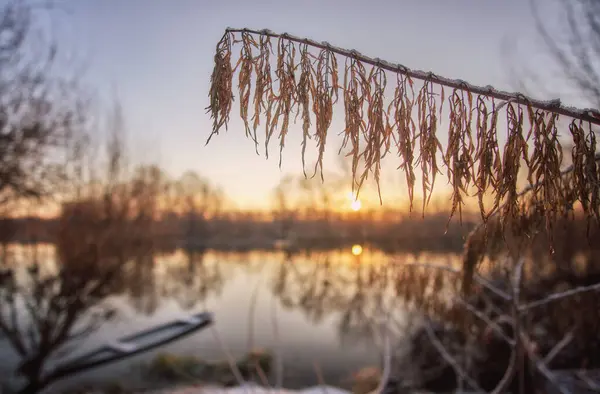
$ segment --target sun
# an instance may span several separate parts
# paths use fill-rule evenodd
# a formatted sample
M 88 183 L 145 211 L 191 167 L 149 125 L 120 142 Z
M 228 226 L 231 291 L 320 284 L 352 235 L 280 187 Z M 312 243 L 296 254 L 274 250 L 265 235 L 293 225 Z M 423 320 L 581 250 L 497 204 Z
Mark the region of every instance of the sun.
M 350 201 L 350 208 L 354 211 L 356 212 L 360 210 L 362 206 L 362 204 L 361 202 L 352 192 L 348 193 L 348 198 Z
M 358 244 L 356 244 L 352 246 L 351 251 L 354 256 L 359 256 L 362 254 L 363 250 L 362 246 Z

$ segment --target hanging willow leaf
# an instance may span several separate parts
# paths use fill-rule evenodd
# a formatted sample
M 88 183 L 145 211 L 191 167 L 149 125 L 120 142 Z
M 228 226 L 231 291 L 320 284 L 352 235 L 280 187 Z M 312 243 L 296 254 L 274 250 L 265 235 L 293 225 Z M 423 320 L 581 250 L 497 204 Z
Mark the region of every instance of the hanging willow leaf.
M 364 56 L 356 51 L 344 49 L 287 34 L 277 34 L 267 30 L 228 29 L 217 46 L 214 69 L 211 79 L 209 111 L 213 120 L 212 136 L 227 125 L 232 106 L 233 46 L 241 45 L 240 56 L 236 63 L 239 74 L 240 114 L 249 135 L 254 139 L 261 114 L 266 116 L 266 149 L 276 130 L 282 151 L 291 118 L 302 123 L 302 157 L 303 169 L 307 139 L 315 139 L 318 155 L 313 176 L 319 171 L 323 179 L 323 155 L 338 96 L 343 98 L 345 122 L 341 149 L 348 146 L 352 162 L 353 189 L 362 185 L 369 175 L 373 175 L 379 191 L 381 162 L 393 143 L 401 160 L 398 167 L 405 173 L 409 199 L 412 207 L 417 169 L 422 173 L 423 214 L 433 192 L 437 173 L 446 172 L 452 191 L 452 216 L 461 209 L 473 188 L 484 224 L 492 215 L 499 215 L 501 226 L 509 224 L 518 231 L 524 207 L 534 207 L 548 230 L 576 202 L 580 202 L 585 216 L 600 222 L 600 180 L 596 142 L 592 126 L 600 124 L 600 112 L 588 109 L 578 109 L 562 106 L 559 101 L 538 101 L 519 94 L 499 91 L 489 86 L 481 87 Z M 561 170 L 563 150 L 558 137 L 560 116 L 570 118 L 569 132 L 572 137 L 572 165 L 567 172 Z M 251 73 L 255 76 L 253 127 L 252 134 L 248 125 Z M 517 182 L 521 170 L 525 170 L 530 186 L 519 193 Z M 500 145 L 498 123 L 501 116 L 506 118 L 505 142 Z M 445 116 L 448 120 L 447 141 L 442 145 L 439 127 Z M 278 38 L 276 59 L 270 64 L 271 38 Z M 339 78 L 338 61 L 344 59 L 343 81 Z M 387 82 L 390 74 L 396 75 L 396 81 L 390 89 Z M 491 196 L 492 206 L 486 207 L 483 200 Z M 521 202 L 524 193 L 529 193 L 529 203 Z M 446 98 L 444 88 L 452 89 L 452 93 Z M 276 82 L 279 91 L 274 92 L 272 80 Z M 365 169 L 358 175 L 360 161 Z
M 213 129 L 207 140 L 207 145 L 213 136 L 217 134 L 222 127 L 227 127 L 233 101 L 232 85 L 233 71 L 231 64 L 232 37 L 234 33 L 226 32 L 220 42 L 218 43 L 214 59 L 215 65 L 210 79 L 211 85 L 209 93 L 209 105 L 206 112 L 210 112 L 213 119 Z
M 253 133 L 254 140 L 257 153 L 258 153 L 257 129 L 260 124 L 260 117 L 262 112 L 266 112 L 268 108 L 269 97 L 272 97 L 272 84 L 270 62 L 270 55 L 272 52 L 272 46 L 270 41 L 270 37 L 261 35 L 259 42 L 259 50 L 260 54 L 255 58 L 254 66 L 256 79 L 254 95 Z

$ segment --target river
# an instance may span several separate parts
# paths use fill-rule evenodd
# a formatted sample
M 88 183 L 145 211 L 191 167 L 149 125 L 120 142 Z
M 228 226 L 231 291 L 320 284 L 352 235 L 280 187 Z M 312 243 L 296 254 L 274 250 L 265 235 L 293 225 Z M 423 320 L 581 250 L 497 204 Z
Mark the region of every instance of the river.
M 214 329 L 202 330 L 159 349 L 75 376 L 52 387 L 58 389 L 84 382 L 109 381 L 136 384 L 144 379 L 140 367 L 161 352 L 194 356 L 211 360 L 223 360 L 227 351 L 237 358 L 252 349 L 260 348 L 277 354 L 283 359 L 284 385 L 291 388 L 318 383 L 317 369 L 328 384 L 345 386 L 352 372 L 364 367 L 379 365 L 382 355 L 382 316 L 392 316 L 400 325 L 405 317 L 403 303 L 398 296 L 398 284 L 395 280 L 403 263 L 411 261 L 442 262 L 456 261 L 456 254 L 388 254 L 363 246 L 357 245 L 350 249 L 289 254 L 279 251 L 257 251 L 242 253 L 209 251 L 198 252 L 179 250 L 149 257 L 127 267 L 120 279 L 122 283 L 106 300 L 118 311 L 115 318 L 106 322 L 94 333 L 78 346 L 77 350 L 91 348 L 129 333 L 200 311 L 211 311 L 215 317 Z M 0 339 L 0 376 L 8 376 L 18 359 L 5 339 Z M 41 245 L 35 252 L 35 258 L 48 272 L 55 268 L 56 263 L 52 245 Z M 11 246 L 11 255 L 14 262 L 31 261 L 32 246 Z

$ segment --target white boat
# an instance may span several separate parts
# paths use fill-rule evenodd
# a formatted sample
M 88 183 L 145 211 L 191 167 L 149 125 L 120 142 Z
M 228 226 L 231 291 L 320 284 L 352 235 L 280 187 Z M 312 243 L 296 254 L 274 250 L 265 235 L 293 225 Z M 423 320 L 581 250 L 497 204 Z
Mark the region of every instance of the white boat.
M 116 361 L 159 347 L 193 333 L 201 329 L 208 327 L 213 321 L 213 317 L 211 313 L 205 312 L 182 318 L 130 335 L 121 338 L 115 341 L 83 355 L 64 362 L 55 370 L 50 375 L 50 379 L 53 381 Z

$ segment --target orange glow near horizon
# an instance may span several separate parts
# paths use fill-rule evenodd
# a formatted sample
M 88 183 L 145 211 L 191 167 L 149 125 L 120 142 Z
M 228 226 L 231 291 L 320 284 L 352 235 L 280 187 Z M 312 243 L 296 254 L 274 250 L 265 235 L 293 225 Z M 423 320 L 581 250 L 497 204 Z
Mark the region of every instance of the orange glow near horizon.
M 361 209 L 362 205 L 361 201 L 351 192 L 349 193 L 348 194 L 348 198 L 350 201 L 350 207 L 353 211 L 357 212 Z
M 366 211 L 370 212 L 392 210 L 409 213 L 409 202 L 408 195 L 401 192 L 395 194 L 383 192 L 383 204 L 380 204 L 376 189 L 372 188 L 366 188 L 360 192 L 360 199 L 355 192 L 346 190 L 332 190 L 329 196 L 331 202 L 327 208 L 330 212 L 349 214 Z M 232 198 L 226 196 L 218 210 L 222 213 L 242 214 L 247 213 L 258 214 L 265 220 L 273 220 L 273 211 L 278 211 L 279 207 L 268 198 L 265 198 L 259 202 L 247 200 L 243 197 Z M 61 209 L 60 200 L 51 202 L 47 201 L 41 202 L 29 201 L 17 204 L 6 211 L 5 216 L 14 217 L 25 217 L 30 216 L 51 219 L 60 215 Z M 288 195 L 289 200 L 287 209 L 302 212 L 309 208 L 317 211 L 325 209 L 322 205 L 315 205 L 303 195 L 292 189 Z M 442 192 L 435 193 L 425 212 L 435 212 L 450 211 L 451 207 L 450 194 Z M 463 213 L 479 213 L 478 200 L 474 197 L 464 199 L 465 204 Z M 158 213 L 168 211 L 181 212 L 181 207 L 172 205 L 171 200 L 159 201 Z M 413 213 L 420 214 L 422 202 L 416 192 L 415 198 L 413 205 Z M 491 198 L 485 198 L 486 208 L 491 207 L 493 202 Z M 211 217 L 214 213 L 211 208 L 207 214 L 207 218 Z

